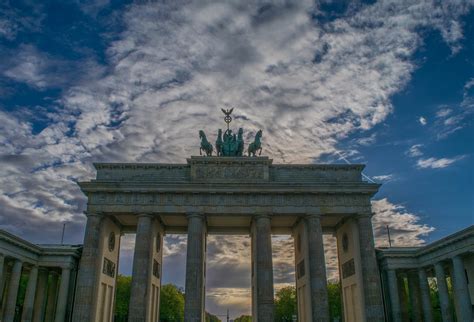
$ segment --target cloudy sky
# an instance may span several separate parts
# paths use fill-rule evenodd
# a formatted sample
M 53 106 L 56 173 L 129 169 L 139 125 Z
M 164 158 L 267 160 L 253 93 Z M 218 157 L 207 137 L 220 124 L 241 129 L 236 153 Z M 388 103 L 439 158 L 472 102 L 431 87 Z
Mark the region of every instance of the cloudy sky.
M 312 1 L 158 1 L 150 3 L 108 0 L 58 1 L 9 0 L 0 2 L 0 227 L 34 242 L 47 243 L 60 242 L 62 222 L 67 222 L 67 243 L 81 243 L 83 239 L 85 199 L 74 182 L 94 178 L 93 162 L 184 162 L 184 158 L 198 153 L 198 129 L 204 129 L 212 139 L 217 128 L 222 126 L 220 107 L 235 106 L 235 126 L 243 126 L 248 135 L 262 128 L 264 153 L 279 163 L 366 163 L 366 176 L 384 184 L 374 200 L 376 238 L 378 245 L 387 245 L 383 227 L 390 224 L 395 245 L 412 245 L 435 240 L 473 224 L 474 80 L 474 0 Z M 210 236 L 208 243 L 207 309 L 214 313 L 223 313 L 228 306 L 235 315 L 250 311 L 249 289 L 250 283 L 249 239 L 244 236 Z M 184 287 L 184 236 L 167 236 L 164 280 Z M 293 282 L 292 241 L 286 236 L 274 236 L 275 283 L 277 287 Z M 125 235 L 120 270 L 127 275 L 130 271 L 134 235 Z M 335 279 L 334 241 L 327 237 L 328 276 Z M 222 278 L 231 271 L 235 279 Z

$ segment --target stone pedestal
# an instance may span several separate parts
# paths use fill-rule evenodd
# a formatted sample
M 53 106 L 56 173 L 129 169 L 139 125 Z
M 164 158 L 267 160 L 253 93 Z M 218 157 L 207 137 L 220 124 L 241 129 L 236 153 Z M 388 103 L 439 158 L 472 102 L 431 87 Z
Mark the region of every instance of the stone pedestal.
M 253 286 L 252 284 L 253 292 L 252 300 L 254 303 L 254 308 L 256 311 L 256 322 L 274 322 L 274 298 L 273 277 L 272 254 L 271 229 L 271 220 L 269 216 L 265 215 L 255 216 L 252 227 L 252 257 L 254 273 Z
M 457 317 L 458 321 L 473 321 L 471 301 L 464 267 L 463 261 L 460 256 L 456 256 L 452 258 L 453 268 L 453 288 L 454 294 L 457 300 L 456 303 L 456 309 Z
M 12 322 L 14 321 L 16 305 L 19 285 L 20 280 L 22 271 L 22 262 L 19 260 L 14 260 L 13 266 L 8 287 L 7 299 L 5 305 L 3 322 Z
M 28 279 L 28 283 L 23 306 L 22 319 L 23 322 L 31 322 L 33 317 L 33 312 L 35 295 L 36 291 L 37 284 L 38 270 L 38 266 L 33 266 L 30 271 Z
M 184 320 L 188 322 L 198 322 L 205 321 L 205 312 L 204 308 L 205 296 L 205 264 L 206 230 L 205 217 L 199 214 L 191 214 L 187 216 L 188 222 L 187 256 L 186 267 L 185 296 L 185 303 Z
M 379 271 L 375 252 L 373 232 L 371 218 L 372 214 L 362 214 L 357 217 L 359 232 L 359 241 L 363 284 L 364 292 L 365 312 L 367 321 L 375 322 L 376 321 L 384 322 L 385 320 L 383 305 Z

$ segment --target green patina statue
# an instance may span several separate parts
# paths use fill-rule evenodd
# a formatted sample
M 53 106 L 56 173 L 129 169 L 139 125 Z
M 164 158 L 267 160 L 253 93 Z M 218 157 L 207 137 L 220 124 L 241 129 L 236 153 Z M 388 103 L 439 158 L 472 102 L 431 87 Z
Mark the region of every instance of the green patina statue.
M 225 115 L 224 120 L 227 124 L 227 130 L 223 133 L 222 129 L 219 129 L 217 135 L 217 139 L 215 143 L 216 153 L 217 156 L 235 156 L 240 157 L 244 155 L 244 148 L 243 129 L 239 128 L 237 134 L 233 134 L 232 130 L 230 129 L 229 125 L 232 120 L 231 114 L 233 110 L 233 108 L 227 110 L 223 109 L 222 110 Z M 248 156 L 256 156 L 256 152 L 259 151 L 259 156 L 262 150 L 260 138 L 262 137 L 262 132 L 260 129 L 256 135 L 254 142 L 249 145 L 248 152 Z M 200 154 L 201 156 L 203 150 L 207 156 L 212 156 L 213 146 L 209 143 L 203 130 L 199 130 L 199 134 L 201 141 Z

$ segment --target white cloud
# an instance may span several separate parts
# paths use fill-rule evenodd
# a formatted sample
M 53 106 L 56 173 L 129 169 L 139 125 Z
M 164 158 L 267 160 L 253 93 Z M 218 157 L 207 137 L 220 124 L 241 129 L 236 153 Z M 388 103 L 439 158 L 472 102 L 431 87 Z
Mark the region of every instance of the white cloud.
M 444 168 L 449 166 L 455 162 L 462 160 L 465 156 L 460 155 L 462 156 L 458 156 L 451 158 L 435 158 L 431 157 L 426 159 L 419 159 L 417 162 L 417 167 L 420 168 L 429 168 L 433 169 Z
M 425 117 L 421 116 L 418 120 L 421 125 L 423 126 L 427 125 L 427 121 Z
M 418 157 L 423 155 L 423 153 L 421 150 L 421 148 L 424 146 L 421 144 L 415 144 L 410 147 L 408 151 L 406 151 L 406 154 L 411 157 Z
M 396 177 L 392 174 L 386 174 L 388 175 L 383 175 L 373 176 L 372 178 L 378 181 L 385 182 L 394 180 L 394 177 Z

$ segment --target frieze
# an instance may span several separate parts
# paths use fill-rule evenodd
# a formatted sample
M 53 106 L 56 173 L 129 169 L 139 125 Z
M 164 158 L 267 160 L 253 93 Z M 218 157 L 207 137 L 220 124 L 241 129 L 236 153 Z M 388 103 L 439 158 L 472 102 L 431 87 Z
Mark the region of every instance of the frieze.
M 359 194 L 291 194 L 277 193 L 273 194 L 265 193 L 258 194 L 242 193 L 156 193 L 116 192 L 118 193 L 95 192 L 89 194 L 89 204 L 94 205 L 148 205 L 171 206 L 206 206 L 210 205 L 221 206 L 296 206 L 300 207 L 305 206 L 364 206 L 369 204 L 370 200 L 369 195 Z

